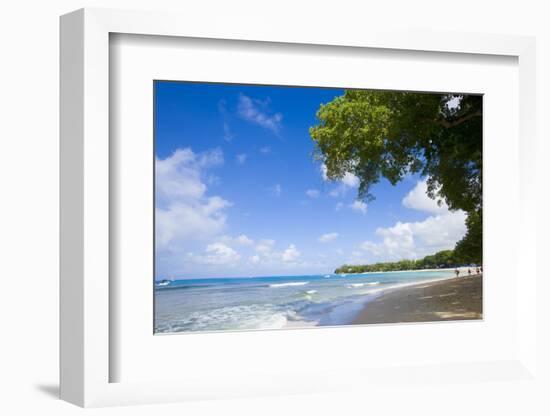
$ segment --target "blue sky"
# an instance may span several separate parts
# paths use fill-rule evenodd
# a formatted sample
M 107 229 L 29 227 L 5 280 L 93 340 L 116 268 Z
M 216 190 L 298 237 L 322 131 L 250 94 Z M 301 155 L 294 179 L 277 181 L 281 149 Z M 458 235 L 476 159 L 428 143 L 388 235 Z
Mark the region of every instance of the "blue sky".
M 465 232 L 463 212 L 450 212 L 426 197 L 424 179 L 411 175 L 395 187 L 383 180 L 371 189 L 376 199 L 368 204 L 356 200 L 358 179 L 351 175 L 336 183 L 326 180 L 322 163 L 313 159 L 314 146 L 307 129 L 316 123 L 315 114 L 320 105 L 343 93 L 342 89 L 334 89 L 164 82 L 155 83 L 156 197 L 156 278 L 190 278 L 292 275 L 328 273 L 344 263 L 362 263 L 420 257 L 452 246 Z

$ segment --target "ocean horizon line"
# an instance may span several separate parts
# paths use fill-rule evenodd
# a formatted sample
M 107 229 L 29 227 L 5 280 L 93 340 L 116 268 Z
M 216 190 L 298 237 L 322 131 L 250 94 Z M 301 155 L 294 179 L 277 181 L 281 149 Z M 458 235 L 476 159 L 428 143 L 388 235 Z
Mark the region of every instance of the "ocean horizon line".
M 299 274 L 277 275 L 271 275 L 273 274 L 265 275 L 241 276 L 222 276 L 200 277 L 193 277 L 171 278 L 172 277 L 155 278 L 155 281 L 170 280 L 178 281 L 185 280 L 193 280 L 224 279 L 243 279 L 266 278 L 275 278 L 279 277 L 283 278 L 288 277 L 305 277 L 312 276 L 333 275 L 337 275 L 332 272 L 325 272 L 323 273 L 317 273 Z

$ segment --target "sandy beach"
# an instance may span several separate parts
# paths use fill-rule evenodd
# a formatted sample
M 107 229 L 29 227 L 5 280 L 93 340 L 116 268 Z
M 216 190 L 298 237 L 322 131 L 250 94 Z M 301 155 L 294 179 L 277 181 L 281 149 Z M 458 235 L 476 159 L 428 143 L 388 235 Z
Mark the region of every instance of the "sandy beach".
M 368 303 L 353 321 L 352 324 L 366 324 L 412 322 L 421 322 L 482 319 L 482 274 L 462 277 L 404 287 L 389 291 Z

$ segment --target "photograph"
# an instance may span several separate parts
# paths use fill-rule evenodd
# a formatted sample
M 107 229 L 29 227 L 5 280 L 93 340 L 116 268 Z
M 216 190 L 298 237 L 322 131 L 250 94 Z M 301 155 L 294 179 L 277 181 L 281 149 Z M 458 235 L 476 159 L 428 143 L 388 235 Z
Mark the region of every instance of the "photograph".
M 483 139 L 483 95 L 457 92 L 431 92 L 154 80 L 154 89 L 154 230 L 154 271 L 151 284 L 154 295 L 154 334 L 289 329 L 355 325 L 476 320 L 483 320 L 483 195 L 482 191 Z

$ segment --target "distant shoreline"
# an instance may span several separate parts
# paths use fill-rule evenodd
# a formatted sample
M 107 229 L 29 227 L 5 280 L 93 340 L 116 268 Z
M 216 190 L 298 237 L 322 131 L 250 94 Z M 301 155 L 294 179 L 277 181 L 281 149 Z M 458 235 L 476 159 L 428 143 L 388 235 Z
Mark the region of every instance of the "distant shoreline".
M 456 267 L 446 268 L 424 269 L 403 270 L 387 271 L 377 271 L 367 272 L 355 273 L 351 272 L 347 273 L 331 273 L 337 275 L 347 275 L 345 276 L 354 275 L 366 275 L 370 274 L 393 273 L 400 273 L 423 272 L 436 272 L 447 271 L 451 272 L 458 269 L 460 273 L 467 273 L 468 268 L 471 270 L 476 268 L 472 267 L 462 266 L 455 268 Z

